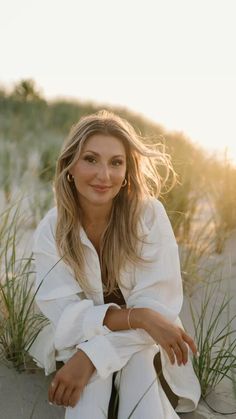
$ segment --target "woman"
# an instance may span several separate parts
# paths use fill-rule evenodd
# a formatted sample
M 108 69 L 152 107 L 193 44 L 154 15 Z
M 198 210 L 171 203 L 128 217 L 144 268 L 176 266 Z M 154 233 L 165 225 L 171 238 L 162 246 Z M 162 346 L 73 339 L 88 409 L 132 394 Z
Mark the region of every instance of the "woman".
M 182 303 L 182 288 L 177 245 L 166 213 L 161 203 L 152 196 L 158 196 L 163 182 L 157 170 L 159 164 L 166 169 L 165 180 L 173 170 L 166 154 L 144 145 L 130 124 L 112 113 L 102 111 L 81 119 L 72 129 L 58 159 L 55 180 L 56 208 L 52 209 L 40 223 L 35 233 L 34 250 L 36 266 L 37 304 L 50 323 L 39 335 L 31 351 L 38 364 L 44 366 L 47 375 L 56 369 L 56 361 L 63 361 L 65 365 L 56 372 L 49 388 L 49 402 L 66 407 L 65 419 L 99 419 L 107 416 L 113 381 L 119 394 L 118 418 L 148 419 L 169 419 L 178 417 L 163 390 L 153 365 L 154 356 L 160 351 L 163 374 L 172 391 L 180 398 L 176 411 L 190 411 L 195 409 L 200 396 L 200 387 L 192 368 L 190 350 L 196 355 L 197 350 L 192 338 L 185 333 L 178 318 Z

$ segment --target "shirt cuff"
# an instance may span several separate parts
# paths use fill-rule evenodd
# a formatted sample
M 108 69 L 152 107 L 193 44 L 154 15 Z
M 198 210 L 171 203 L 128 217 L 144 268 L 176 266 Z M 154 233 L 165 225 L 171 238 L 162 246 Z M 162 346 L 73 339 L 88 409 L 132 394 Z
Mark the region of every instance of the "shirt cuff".
M 54 330 L 51 324 L 48 324 L 42 329 L 28 351 L 36 363 L 40 368 L 44 368 L 45 371 L 45 375 L 48 375 L 55 371 L 56 369 L 55 350 L 53 336 L 54 334 Z
M 97 335 L 106 335 L 106 334 L 111 332 L 111 331 L 107 326 L 103 325 L 104 318 L 107 311 L 110 306 L 113 306 L 119 309 L 120 309 L 120 306 L 114 303 L 107 303 L 109 304 L 105 304 L 97 306 L 93 306 L 87 309 L 83 320 L 83 334 L 85 338 L 85 340 L 88 340 L 92 338 Z
M 114 348 L 105 336 L 99 335 L 101 336 L 95 336 L 91 339 L 76 346 L 76 349 L 81 349 L 90 359 L 94 365 L 100 378 L 105 379 L 111 374 L 116 371 L 120 370 L 121 366 L 120 358 Z

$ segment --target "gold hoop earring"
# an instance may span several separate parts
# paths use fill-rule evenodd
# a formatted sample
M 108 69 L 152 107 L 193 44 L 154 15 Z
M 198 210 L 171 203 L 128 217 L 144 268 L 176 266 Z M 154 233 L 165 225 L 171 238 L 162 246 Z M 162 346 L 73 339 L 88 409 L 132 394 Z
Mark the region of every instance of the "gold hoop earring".
M 124 180 L 121 185 L 121 187 L 125 187 L 127 184 L 127 179 L 124 179 Z
M 68 172 L 67 175 L 67 179 L 69 183 L 72 183 L 74 181 L 74 177 L 71 175 L 72 174 Z

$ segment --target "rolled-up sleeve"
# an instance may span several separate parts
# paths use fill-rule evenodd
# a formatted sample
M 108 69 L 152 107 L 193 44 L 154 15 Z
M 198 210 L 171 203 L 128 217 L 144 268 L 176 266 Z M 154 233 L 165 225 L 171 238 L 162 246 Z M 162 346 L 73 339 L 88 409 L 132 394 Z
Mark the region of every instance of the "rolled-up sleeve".
M 148 307 L 158 312 L 171 321 L 175 321 L 181 309 L 183 300 L 182 283 L 180 268 L 179 257 L 177 244 L 173 243 L 166 243 L 166 246 L 156 246 L 156 250 L 154 255 L 154 261 L 148 266 L 136 269 L 136 283 L 128 299 L 127 305 L 133 307 Z
M 119 370 L 125 366 L 131 356 L 145 348 L 148 345 L 156 344 L 148 334 L 148 333 L 141 329 L 135 330 L 115 331 L 100 337 L 96 336 L 86 342 L 83 342 L 77 345 L 77 349 L 84 351 L 93 363 L 96 368 L 98 376 L 105 379 L 112 373 Z
M 144 223 L 144 227 L 149 231 L 143 241 L 141 253 L 142 258 L 150 261 L 146 265 L 135 267 L 135 283 L 127 303 L 128 306 L 142 307 L 148 307 L 157 311 L 171 321 L 175 321 L 181 310 L 183 299 L 182 281 L 180 267 L 178 248 L 170 222 L 163 205 L 158 200 L 153 200 L 151 208 L 147 212 Z

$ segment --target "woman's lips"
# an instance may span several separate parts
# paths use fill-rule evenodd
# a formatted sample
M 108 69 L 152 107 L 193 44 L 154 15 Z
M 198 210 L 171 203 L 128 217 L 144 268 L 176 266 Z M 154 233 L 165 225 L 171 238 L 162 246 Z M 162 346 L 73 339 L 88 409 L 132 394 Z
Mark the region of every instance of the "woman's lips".
M 95 185 L 91 185 L 93 189 L 99 192 L 103 192 L 107 191 L 112 187 L 110 186 L 103 186 Z

